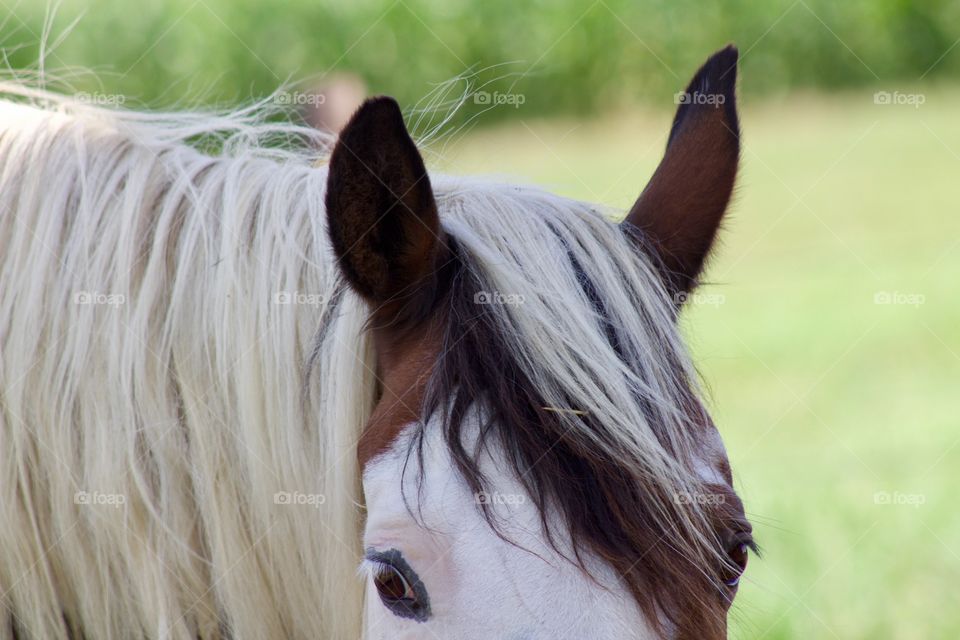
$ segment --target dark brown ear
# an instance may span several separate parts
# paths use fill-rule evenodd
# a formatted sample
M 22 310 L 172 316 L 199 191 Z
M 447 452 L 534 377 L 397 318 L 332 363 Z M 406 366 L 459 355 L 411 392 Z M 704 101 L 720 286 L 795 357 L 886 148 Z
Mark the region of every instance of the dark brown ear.
M 330 159 L 326 198 L 329 233 L 342 272 L 352 287 L 367 300 L 381 309 L 399 304 L 405 306 L 432 295 L 435 287 L 437 265 L 445 245 L 430 182 L 422 159 L 405 126 L 400 108 L 392 98 L 380 97 L 365 101 L 342 131 Z
M 735 92 L 738 52 L 735 47 L 729 46 L 710 57 L 695 75 L 685 92 L 677 94 L 678 109 L 671 130 L 665 154 L 653 176 L 624 221 L 658 254 L 670 293 L 679 301 L 694 288 L 731 196 L 737 172 L 740 148 Z

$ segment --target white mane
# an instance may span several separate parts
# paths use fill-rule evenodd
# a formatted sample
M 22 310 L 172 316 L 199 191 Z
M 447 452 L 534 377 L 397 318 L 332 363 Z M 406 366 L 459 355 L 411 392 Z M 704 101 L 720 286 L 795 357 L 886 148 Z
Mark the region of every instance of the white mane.
M 362 512 L 355 444 L 376 395 L 373 354 L 363 329 L 365 310 L 353 293 L 331 304 L 338 280 L 325 228 L 324 194 L 327 172 L 307 146 L 281 152 L 266 142 L 323 136 L 294 125 L 264 123 L 255 108 L 227 116 L 102 110 L 12 85 L 0 86 L 0 189 L 0 639 L 21 628 L 31 637 L 126 637 L 359 638 L 363 588 L 358 578 Z M 583 407 L 610 425 L 615 439 L 590 445 L 626 451 L 648 463 L 651 476 L 680 490 L 695 490 L 695 480 L 668 458 L 630 396 L 638 390 L 676 413 L 675 380 L 656 353 L 683 353 L 654 271 L 587 206 L 530 189 L 439 177 L 433 181 L 445 227 L 485 266 L 487 282 L 539 306 L 540 323 L 506 305 L 498 308 L 525 353 L 547 396 L 589 373 L 595 392 Z M 644 379 L 632 377 L 595 331 L 588 299 L 574 291 L 570 256 L 592 270 L 592 280 L 611 284 L 600 293 L 648 350 Z M 692 452 L 696 446 L 686 429 L 671 429 L 675 451 Z M 306 364 L 315 350 L 314 369 L 306 387 Z M 197 143 L 216 148 L 216 157 L 197 151 Z M 603 247 L 611 258 L 590 262 Z M 706 532 L 701 522 L 676 524 Z M 546 234 L 551 215 L 559 235 Z
M 228 628 L 239 637 L 359 637 L 361 587 L 355 576 L 360 550 L 360 498 L 355 443 L 372 401 L 372 360 L 362 329 L 364 314 L 358 301 L 349 297 L 332 322 L 316 363 L 319 380 L 303 398 L 304 366 L 336 276 L 326 238 L 323 199 L 326 171 L 312 168 L 305 154 L 264 153 L 259 146 L 266 135 L 306 133 L 292 126 L 256 124 L 247 112 L 228 117 L 191 115 L 151 117 L 91 109 L 60 99 L 44 108 L 0 102 L 0 452 L 0 594 L 0 637 L 9 637 L 12 614 L 32 638 L 66 637 L 65 618 L 79 625 L 86 637 L 215 637 Z M 201 133 L 225 139 L 223 157 L 209 158 L 183 143 Z M 324 496 L 320 506 L 276 504 L 279 492 Z

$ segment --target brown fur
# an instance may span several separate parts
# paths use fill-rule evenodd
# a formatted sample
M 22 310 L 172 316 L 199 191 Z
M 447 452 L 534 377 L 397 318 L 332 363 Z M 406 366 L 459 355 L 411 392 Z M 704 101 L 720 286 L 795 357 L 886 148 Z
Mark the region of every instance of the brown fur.
M 740 133 L 735 98 L 737 50 L 731 46 L 711 56 L 695 76 L 684 93 L 689 96 L 697 94 L 723 100 L 722 104 L 681 103 L 674 120 L 665 155 L 647 186 L 624 221 L 639 230 L 643 238 L 651 243 L 662 262 L 667 283 L 674 294 L 692 291 L 714 240 L 732 193 L 736 177 L 740 148 Z
M 426 328 L 411 333 L 399 332 L 388 326 L 373 329 L 375 347 L 378 354 L 378 375 L 381 385 L 380 396 L 374 411 L 358 442 L 357 455 L 362 469 L 375 456 L 386 451 L 397 437 L 403 427 L 421 419 L 426 390 L 435 366 L 439 351 L 437 330 L 431 321 Z

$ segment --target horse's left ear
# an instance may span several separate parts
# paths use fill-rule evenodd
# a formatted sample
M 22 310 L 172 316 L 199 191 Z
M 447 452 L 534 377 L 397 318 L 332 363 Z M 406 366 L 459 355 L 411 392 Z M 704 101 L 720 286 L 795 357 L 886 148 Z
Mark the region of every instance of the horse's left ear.
M 330 159 L 326 198 L 329 234 L 342 272 L 352 288 L 382 312 L 391 309 L 395 312 L 411 303 L 422 304 L 434 293 L 437 265 L 445 245 L 432 189 L 422 158 L 406 129 L 399 106 L 392 98 L 380 97 L 368 100 L 360 107 L 342 131 Z
M 680 294 L 694 288 L 732 194 L 739 160 L 740 138 L 735 92 L 738 53 L 735 47 L 729 46 L 710 57 L 695 75 L 685 92 L 677 95 L 679 106 L 671 130 L 665 154 L 653 176 L 624 221 L 633 233 L 638 231 L 644 242 L 658 254 L 668 288 L 675 300 L 682 300 Z

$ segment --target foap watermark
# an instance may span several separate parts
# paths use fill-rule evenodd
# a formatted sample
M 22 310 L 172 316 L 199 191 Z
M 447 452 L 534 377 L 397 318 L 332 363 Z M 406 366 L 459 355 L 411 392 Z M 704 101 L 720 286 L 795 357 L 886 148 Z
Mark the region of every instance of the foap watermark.
M 480 305 L 523 305 L 526 297 L 521 294 L 505 294 L 498 291 L 479 291 L 474 296 L 474 303 Z
M 488 492 L 482 491 L 475 494 L 475 500 L 477 504 L 486 505 L 499 505 L 518 506 L 526 503 L 526 497 L 523 493 L 514 494 L 510 493 Z
M 295 91 L 291 92 L 286 91 L 282 91 L 275 94 L 273 101 L 278 105 L 285 106 L 318 106 L 323 105 L 326 101 L 326 97 L 323 93 L 307 92 L 299 92 Z
M 492 92 L 482 91 L 478 91 L 473 94 L 474 103 L 479 105 L 492 106 L 511 106 L 518 108 L 525 103 L 525 95 L 518 93 L 504 93 L 497 91 Z
M 108 493 L 97 491 L 87 492 L 89 491 L 79 491 L 74 494 L 74 504 L 88 506 L 109 506 L 119 509 L 125 506 L 126 502 L 126 498 L 125 494 L 119 493 Z
M 680 291 L 674 294 L 674 302 L 678 305 L 698 305 L 718 307 L 725 303 L 726 299 L 723 294 Z
M 288 492 L 290 491 L 281 491 L 274 494 L 273 499 L 274 504 L 288 506 L 309 506 L 318 509 L 325 503 L 326 499 L 324 494 L 310 493 L 306 493 L 298 491 Z
M 926 102 L 926 96 L 922 93 L 904 93 L 897 91 L 890 92 L 888 91 L 879 91 L 874 93 L 873 98 L 874 104 L 879 105 L 912 106 L 917 109 Z
M 884 491 L 874 492 L 873 499 L 874 504 L 879 505 L 909 506 L 917 508 L 926 503 L 926 495 L 918 493 L 905 493 L 897 491 L 892 492 Z
M 874 304 L 879 305 L 893 305 L 910 306 L 917 308 L 925 303 L 925 296 L 919 293 L 915 293 L 895 291 L 877 291 L 874 295 Z
M 674 101 L 676 105 L 682 105 L 686 104 L 697 105 L 706 105 L 717 106 L 725 104 L 726 100 L 726 96 L 721 93 L 711 93 L 695 91 L 691 93 L 684 91 L 674 93 Z
M 123 105 L 126 101 L 126 97 L 121 94 L 112 94 L 97 92 L 79 92 L 74 95 L 74 99 L 78 102 L 85 104 L 101 106 L 109 106 L 118 107 Z
M 674 502 L 679 505 L 698 505 L 702 506 L 721 505 L 726 502 L 726 495 L 722 493 L 700 492 L 680 492 L 673 494 Z
M 273 298 L 274 304 L 281 305 L 302 305 L 318 307 L 323 305 L 326 300 L 325 296 L 321 294 L 300 292 L 298 291 L 280 291 L 275 293 Z
M 119 293 L 105 293 L 90 291 L 80 291 L 73 294 L 73 303 L 77 305 L 101 305 L 117 307 L 126 304 L 126 295 Z

